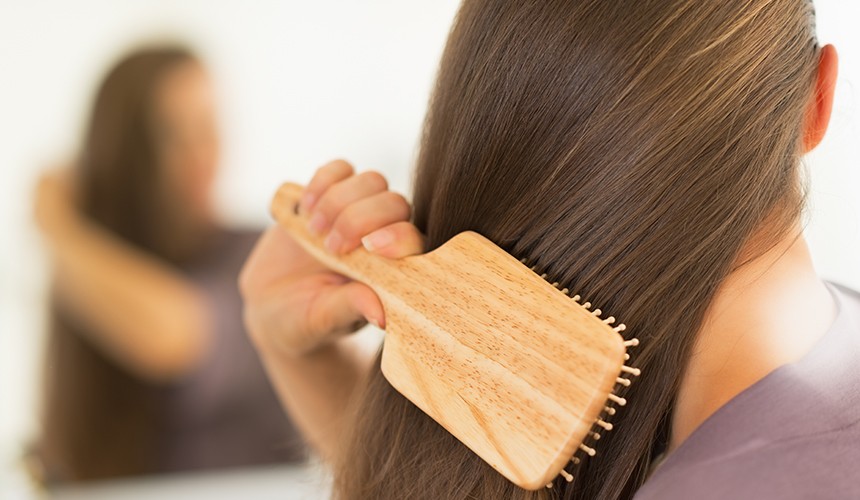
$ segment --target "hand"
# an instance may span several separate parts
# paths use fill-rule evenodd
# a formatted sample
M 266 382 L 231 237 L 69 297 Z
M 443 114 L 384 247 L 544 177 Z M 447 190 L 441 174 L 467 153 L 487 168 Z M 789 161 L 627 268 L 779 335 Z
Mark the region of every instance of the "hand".
M 377 296 L 368 286 L 335 273 L 315 260 L 278 225 L 267 230 L 256 245 L 241 273 L 239 284 L 245 303 L 245 322 L 252 339 L 259 345 L 272 346 L 285 354 L 302 356 L 334 341 L 340 336 L 354 332 L 368 321 L 384 329 L 384 312 Z M 381 174 L 371 171 L 355 174 L 351 165 L 339 159 L 320 168 L 305 189 L 299 208 L 301 214 L 308 216 L 311 231 L 325 235 L 326 246 L 334 253 L 346 253 L 363 244 L 369 251 L 388 258 L 399 258 L 424 252 L 424 236 L 409 222 L 411 207 L 403 196 L 388 190 L 387 182 Z

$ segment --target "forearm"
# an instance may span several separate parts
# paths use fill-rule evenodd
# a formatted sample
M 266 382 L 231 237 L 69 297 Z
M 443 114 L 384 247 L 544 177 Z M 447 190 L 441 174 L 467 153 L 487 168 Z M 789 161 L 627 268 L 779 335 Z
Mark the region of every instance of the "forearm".
M 208 329 L 208 313 L 202 295 L 180 275 L 161 262 L 104 231 L 85 222 L 68 231 L 55 244 L 55 288 L 61 305 L 82 324 L 91 341 L 116 360 L 142 377 L 159 380 L 169 379 L 179 375 L 195 365 L 204 350 Z
M 285 408 L 306 439 L 324 459 L 330 459 L 335 453 L 343 439 L 352 397 L 367 375 L 373 359 L 373 354 L 363 343 L 360 337 L 352 335 L 322 347 L 310 353 L 296 356 L 284 354 L 276 347 L 259 338 L 255 343 L 266 370 Z

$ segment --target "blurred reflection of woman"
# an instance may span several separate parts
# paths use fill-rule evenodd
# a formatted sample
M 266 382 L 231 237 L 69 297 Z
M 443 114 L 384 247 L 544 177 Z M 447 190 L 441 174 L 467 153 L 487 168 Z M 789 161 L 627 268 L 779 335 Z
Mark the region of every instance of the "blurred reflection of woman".
M 51 323 L 48 345 L 43 430 L 37 453 L 49 481 L 75 481 L 127 475 L 301 460 L 305 454 L 291 425 L 284 425 L 284 414 L 243 331 L 236 281 L 239 269 L 258 233 L 225 229 L 215 218 L 210 200 L 220 151 L 211 82 L 199 60 L 182 47 L 144 49 L 127 56 L 112 69 L 98 90 L 81 152 L 69 180 L 49 174 L 40 181 L 36 203 L 37 218 L 49 244 L 54 265 Z

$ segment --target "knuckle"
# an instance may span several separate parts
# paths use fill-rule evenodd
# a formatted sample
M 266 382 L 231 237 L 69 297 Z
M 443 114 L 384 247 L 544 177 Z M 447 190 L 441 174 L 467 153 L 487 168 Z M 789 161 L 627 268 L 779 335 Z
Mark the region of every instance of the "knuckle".
M 331 161 L 320 169 L 321 173 L 328 178 L 351 174 L 353 171 L 353 166 L 345 160 L 341 159 L 336 159 Z
M 386 203 L 391 207 L 390 210 L 401 218 L 408 219 L 411 213 L 411 206 L 404 196 L 396 192 L 388 191 L 386 194 Z
M 368 170 L 359 174 L 363 181 L 367 183 L 372 187 L 379 191 L 384 191 L 388 189 L 388 185 L 387 180 L 384 175 L 377 171 L 372 170 Z
M 340 206 L 339 198 L 333 187 L 323 193 L 313 210 L 322 214 L 330 220 L 337 214 L 341 207 Z
M 326 170 L 333 170 L 338 171 L 344 169 L 351 170 L 352 166 L 349 162 L 341 158 L 337 158 L 330 161 L 324 165 L 321 169 Z
M 335 159 L 318 168 L 308 186 L 313 189 L 323 189 L 330 184 L 337 181 L 340 177 L 350 175 L 353 170 L 352 165 L 341 159 Z
M 364 217 L 360 206 L 356 205 L 349 205 L 343 209 L 334 221 L 333 228 L 345 239 L 350 239 L 357 238 L 364 235 L 361 234 Z

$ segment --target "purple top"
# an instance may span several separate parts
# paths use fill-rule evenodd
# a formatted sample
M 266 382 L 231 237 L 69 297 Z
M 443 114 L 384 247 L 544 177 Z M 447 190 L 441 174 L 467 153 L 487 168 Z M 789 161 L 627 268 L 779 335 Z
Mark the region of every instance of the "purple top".
M 860 292 L 832 282 L 825 282 L 837 302 L 837 317 L 823 338 L 799 361 L 778 368 L 732 399 L 712 415 L 673 453 L 669 455 L 635 495 L 634 500 L 715 499 L 860 499 Z
M 241 466 L 302 460 L 306 453 L 299 434 L 291 424 L 277 397 L 243 326 L 242 304 L 237 285 L 239 271 L 260 233 L 255 231 L 236 231 L 222 230 L 204 252 L 183 270 L 205 292 L 214 318 L 213 342 L 205 360 L 197 370 L 167 390 L 164 418 L 164 438 L 161 445 L 162 470 L 172 471 Z

